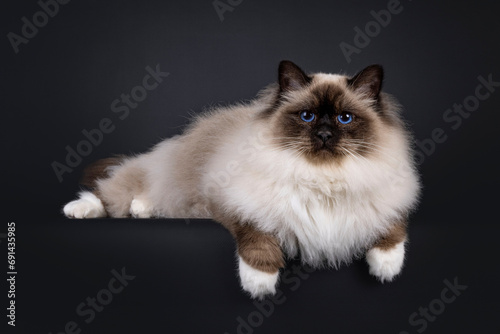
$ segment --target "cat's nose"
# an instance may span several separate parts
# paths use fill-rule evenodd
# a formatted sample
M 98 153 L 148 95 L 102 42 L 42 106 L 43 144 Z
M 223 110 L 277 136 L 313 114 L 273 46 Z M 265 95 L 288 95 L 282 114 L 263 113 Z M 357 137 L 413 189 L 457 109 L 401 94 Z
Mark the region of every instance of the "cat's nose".
M 324 143 L 332 137 L 332 133 L 330 131 L 324 130 L 322 130 L 317 133 L 317 137 L 319 137 Z

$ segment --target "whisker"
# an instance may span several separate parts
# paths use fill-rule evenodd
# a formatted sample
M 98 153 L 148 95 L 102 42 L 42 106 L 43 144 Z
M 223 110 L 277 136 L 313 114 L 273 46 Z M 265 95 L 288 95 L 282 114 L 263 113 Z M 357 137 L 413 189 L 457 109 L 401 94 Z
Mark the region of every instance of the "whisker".
M 353 141 L 354 140 L 350 140 L 351 143 L 347 143 L 348 145 L 353 146 L 364 148 L 378 152 L 385 155 L 387 157 L 397 162 L 400 162 L 400 158 L 399 160 L 396 156 L 394 156 L 383 150 L 385 148 L 379 145 L 363 142 L 356 142 L 352 143 Z

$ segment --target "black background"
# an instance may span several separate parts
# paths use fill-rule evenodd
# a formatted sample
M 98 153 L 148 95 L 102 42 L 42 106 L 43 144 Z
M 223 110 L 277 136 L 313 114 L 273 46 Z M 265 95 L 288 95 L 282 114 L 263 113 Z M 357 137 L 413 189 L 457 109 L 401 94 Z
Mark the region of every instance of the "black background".
M 381 63 L 386 71 L 385 90 L 395 95 L 404 106 L 404 113 L 419 141 L 429 140 L 434 129 L 441 127 L 447 137 L 420 165 L 424 188 L 421 204 L 411 221 L 409 251 L 403 275 L 391 284 L 380 284 L 367 274 L 367 265 L 361 260 L 337 270 L 319 270 L 300 280 L 300 285 L 281 283 L 285 300 L 251 330 L 257 333 L 415 333 L 424 327 L 409 324 L 410 315 L 439 298 L 447 280 L 456 279 L 468 288 L 424 329 L 426 333 L 500 332 L 497 251 L 498 217 L 495 212 L 498 200 L 498 129 L 500 92 L 495 90 L 456 130 L 443 120 L 444 111 L 475 93 L 479 75 L 500 82 L 498 35 L 500 28 L 494 2 L 401 0 L 402 10 L 348 63 L 339 46 L 342 41 L 352 45 L 356 26 L 363 28 L 373 18 L 369 11 L 387 9 L 387 1 L 244 1 L 220 19 L 211 1 L 73 1 L 59 7 L 59 11 L 16 55 L 7 38 L 8 32 L 21 33 L 23 15 L 31 19 L 40 8 L 36 1 L 7 0 L 0 11 L 3 35 L 1 85 L 2 141 L 2 233 L 6 233 L 9 220 L 17 223 L 16 333 L 60 333 L 69 321 L 77 322 L 82 333 L 237 333 L 238 316 L 245 320 L 258 309 L 239 288 L 234 259 L 234 245 L 228 232 L 212 221 L 158 220 L 66 220 L 60 213 L 63 204 L 73 199 L 83 167 L 92 161 L 118 153 L 141 153 L 162 139 L 181 132 L 189 116 L 211 105 L 251 99 L 259 89 L 276 79 L 278 61 L 289 58 L 309 72 L 341 72 L 352 74 L 372 63 Z M 67 145 L 73 148 L 84 138 L 81 131 L 95 129 L 103 118 L 112 119 L 115 129 L 59 183 L 51 165 L 54 161 L 64 163 Z M 147 68 L 157 66 L 171 74 L 121 121 L 110 107 L 111 102 L 141 83 Z M 75 311 L 78 305 L 108 286 L 112 271 L 123 268 L 136 278 L 87 324 Z M 2 328 L 14 329 L 6 325 L 7 287 L 5 280 L 7 251 L 5 239 L 0 239 L 2 266 Z

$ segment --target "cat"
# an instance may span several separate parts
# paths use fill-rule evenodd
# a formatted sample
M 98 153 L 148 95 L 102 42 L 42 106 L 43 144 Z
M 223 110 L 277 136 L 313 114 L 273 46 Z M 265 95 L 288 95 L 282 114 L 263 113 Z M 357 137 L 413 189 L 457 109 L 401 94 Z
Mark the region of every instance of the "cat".
M 265 87 L 250 103 L 217 108 L 198 116 L 182 134 L 161 142 L 149 152 L 133 157 L 117 157 L 101 160 L 86 169 L 82 183 L 91 190 L 79 192 L 79 198 L 65 205 L 62 212 L 69 218 L 126 217 L 209 218 L 217 221 L 227 228 L 236 241 L 240 281 L 243 289 L 256 299 L 275 293 L 280 270 L 285 267 L 285 259 L 299 257 L 303 263 L 315 267 L 335 267 L 366 254 L 370 273 L 382 282 L 390 281 L 401 272 L 405 255 L 406 232 L 408 216 L 416 207 L 420 192 L 420 182 L 413 158 L 412 137 L 400 114 L 400 107 L 394 98 L 381 91 L 384 73 L 381 65 L 370 65 L 352 77 L 344 75 L 319 73 L 307 74 L 293 62 L 284 60 L 279 64 L 278 82 Z

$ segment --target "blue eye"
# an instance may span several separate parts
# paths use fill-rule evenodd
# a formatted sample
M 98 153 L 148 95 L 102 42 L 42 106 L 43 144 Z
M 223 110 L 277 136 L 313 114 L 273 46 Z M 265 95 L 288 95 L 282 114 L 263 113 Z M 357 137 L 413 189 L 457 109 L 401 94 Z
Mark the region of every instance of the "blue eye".
M 314 120 L 315 116 L 314 113 L 313 113 L 309 111 L 302 111 L 300 114 L 301 119 L 306 122 L 310 122 Z
M 351 122 L 352 122 L 353 118 L 352 114 L 347 112 L 345 112 L 343 113 L 337 117 L 338 121 L 342 124 L 347 124 Z

